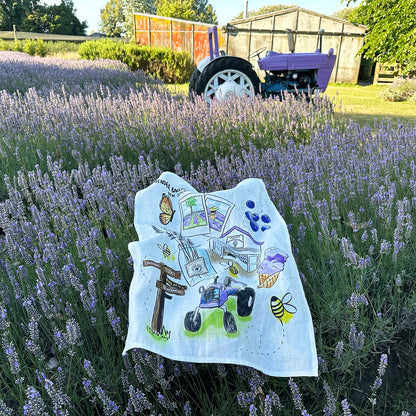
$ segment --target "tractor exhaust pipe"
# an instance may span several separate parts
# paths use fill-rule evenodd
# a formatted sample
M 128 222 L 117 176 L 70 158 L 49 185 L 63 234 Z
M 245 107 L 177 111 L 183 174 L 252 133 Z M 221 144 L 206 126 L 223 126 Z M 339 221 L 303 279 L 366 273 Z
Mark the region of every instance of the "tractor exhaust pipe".
M 295 47 L 293 33 L 294 32 L 290 29 L 286 29 L 288 41 L 288 47 L 290 52 L 293 53 L 294 53 Z
M 316 51 L 314 52 L 318 52 L 320 53 L 322 49 L 322 40 L 324 29 L 319 29 L 318 32 L 317 42 Z

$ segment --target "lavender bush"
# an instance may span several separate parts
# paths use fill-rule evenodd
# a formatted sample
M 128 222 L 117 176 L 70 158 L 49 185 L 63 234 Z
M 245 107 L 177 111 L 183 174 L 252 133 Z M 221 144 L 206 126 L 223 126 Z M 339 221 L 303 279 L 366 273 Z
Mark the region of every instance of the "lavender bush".
M 328 100 L 308 104 L 304 101 L 231 100 L 221 106 L 150 91 L 103 95 L 74 91 L 44 93 L 35 88 L 23 94 L 1 93 L 1 160 L 5 191 L 0 206 L 0 304 L 1 370 L 0 415 L 59 415 L 161 415 L 414 415 L 416 301 L 413 221 L 416 205 L 416 126 L 382 123 L 371 128 L 336 122 Z M 262 178 L 274 203 L 285 218 L 315 325 L 320 372 L 318 378 L 276 379 L 244 366 L 181 364 L 139 349 L 121 357 L 127 326 L 128 288 L 133 272 L 126 244 L 137 238 L 133 225 L 134 193 L 152 183 L 164 169 L 171 169 L 185 178 L 202 193 L 231 187 L 249 176 Z
M 55 160 L 61 159 L 65 169 L 76 166 L 79 160 L 87 161 L 93 165 L 106 164 L 110 155 L 122 155 L 127 162 L 135 163 L 138 156 L 149 157 L 164 170 L 172 170 L 180 162 L 183 169 L 188 170 L 193 166 L 197 167 L 203 159 L 215 163 L 215 156 L 239 156 L 242 150 L 248 151 L 252 148 L 269 148 L 276 143 L 285 143 L 293 139 L 296 143 L 306 143 L 310 140 L 311 132 L 326 124 L 335 125 L 331 103 L 326 99 L 307 102 L 289 97 L 282 103 L 257 97 L 249 101 L 237 99 L 222 105 L 207 106 L 203 99 L 190 100 L 184 96 L 172 96 L 167 92 L 151 89 L 143 80 L 142 84 L 147 86 L 142 90 L 133 89 L 132 84 L 127 82 L 123 71 L 105 69 L 101 70 L 98 63 L 77 61 L 71 65 L 80 67 L 77 71 L 61 72 L 69 80 L 58 88 L 58 77 L 54 81 L 50 91 L 46 92 L 41 80 L 49 74 L 38 69 L 39 78 L 31 78 L 33 87 L 24 93 L 0 92 L 0 135 L 4 138 L 0 143 L 0 168 L 14 176 L 18 169 L 32 170 L 37 163 L 42 169 L 46 169 L 46 156 L 50 155 Z M 23 74 L 25 72 L 24 60 L 16 65 Z M 87 76 L 93 80 L 81 85 Z M 110 80 L 115 85 L 110 89 L 107 84 Z M 119 63 L 111 61 L 117 69 Z M 90 75 L 75 76 L 84 72 Z M 90 92 L 95 85 L 96 91 Z M 50 59 L 50 65 L 56 60 Z M 120 79 L 112 79 L 111 75 Z
M 130 90 L 152 85 L 160 85 L 160 82 L 146 75 L 140 70 L 131 72 L 126 65 L 118 61 L 107 60 L 103 59 L 95 61 L 75 60 L 48 57 L 48 58 L 33 57 L 23 52 L 0 51 L 0 90 L 4 90 L 10 93 L 18 92 L 22 95 L 32 89 L 41 96 L 47 96 L 51 93 L 57 93 L 61 94 L 67 92 L 74 96 L 79 95 L 98 94 L 104 96 L 113 91 L 124 96 L 128 94 Z
M 404 101 L 408 100 L 412 102 L 416 102 L 416 78 L 412 77 L 406 78 L 400 77 L 393 81 L 393 83 L 379 93 L 380 98 L 387 101 Z

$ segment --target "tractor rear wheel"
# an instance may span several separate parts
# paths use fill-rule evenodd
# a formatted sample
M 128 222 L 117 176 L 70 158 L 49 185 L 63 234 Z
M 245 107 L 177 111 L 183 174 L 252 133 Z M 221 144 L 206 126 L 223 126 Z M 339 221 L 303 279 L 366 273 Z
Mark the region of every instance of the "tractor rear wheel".
M 237 312 L 239 316 L 246 317 L 250 315 L 252 311 L 254 304 L 255 297 L 255 293 L 254 289 L 247 287 L 245 287 L 245 288 L 237 293 Z
M 207 102 L 211 102 L 214 98 L 221 101 L 233 95 L 245 97 L 252 97 L 259 92 L 260 80 L 249 62 L 237 57 L 226 56 L 215 60 L 206 66 L 195 82 L 194 90 L 197 95 L 203 95 Z
M 189 83 L 188 93 L 191 98 L 195 93 L 195 86 L 196 82 L 199 77 L 201 73 L 197 68 L 193 71 Z

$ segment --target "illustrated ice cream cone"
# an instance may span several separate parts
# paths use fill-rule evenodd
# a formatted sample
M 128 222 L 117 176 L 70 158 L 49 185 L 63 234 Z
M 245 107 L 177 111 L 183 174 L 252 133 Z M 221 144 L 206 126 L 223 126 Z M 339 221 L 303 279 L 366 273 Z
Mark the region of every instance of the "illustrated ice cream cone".
M 280 271 L 277 272 L 273 274 L 260 273 L 258 274 L 259 278 L 259 283 L 258 288 L 269 288 L 273 286 L 277 280 L 280 274 Z
M 284 264 L 288 258 L 288 254 L 277 248 L 273 247 L 266 250 L 264 258 L 260 264 L 258 268 L 258 272 L 259 282 L 258 288 L 269 288 L 273 286 L 277 280 L 280 274 L 280 272 L 284 270 Z

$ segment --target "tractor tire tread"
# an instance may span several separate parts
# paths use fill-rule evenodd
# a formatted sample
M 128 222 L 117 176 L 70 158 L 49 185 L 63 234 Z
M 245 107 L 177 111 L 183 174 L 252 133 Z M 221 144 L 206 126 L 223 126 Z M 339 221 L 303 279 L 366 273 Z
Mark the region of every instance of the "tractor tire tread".
M 191 98 L 195 93 L 195 85 L 201 73 L 198 69 L 197 67 L 193 72 L 190 79 L 189 84 L 188 90 L 188 94 Z

